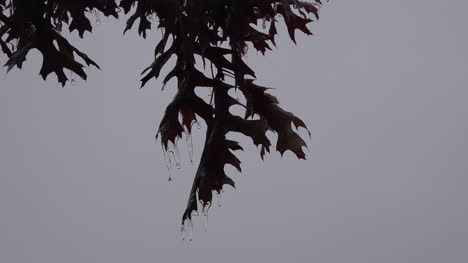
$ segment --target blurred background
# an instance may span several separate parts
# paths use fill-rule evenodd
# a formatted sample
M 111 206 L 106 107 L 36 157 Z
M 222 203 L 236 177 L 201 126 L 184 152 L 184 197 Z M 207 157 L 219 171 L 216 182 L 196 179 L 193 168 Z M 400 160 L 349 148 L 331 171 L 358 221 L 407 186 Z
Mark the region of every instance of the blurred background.
M 139 89 L 139 72 L 152 62 L 153 48 L 161 34 L 157 30 L 145 40 L 138 37 L 135 30 L 122 36 L 124 20 L 104 19 L 81 41 L 74 32 L 70 40 L 99 63 L 102 69 L 88 68 L 88 81 L 78 79 L 62 89 L 52 76 L 45 83 L 38 75 L 42 59 L 37 51 L 30 54 L 23 70 L 0 71 L 0 261 L 7 263 L 189 262 L 298 262 L 461 263 L 468 262 L 468 66 L 468 2 L 463 0 L 443 2 L 430 0 L 396 1 L 357 0 L 349 1 L 334 0 L 323 6 L 319 23 L 310 24 L 315 37 L 297 35 L 297 46 L 290 42 L 283 26 L 277 48 L 263 56 L 250 47 L 247 60 L 257 73 L 259 84 L 273 88 L 283 107 L 302 118 L 312 132 L 307 161 L 299 161 L 289 152 L 282 157 L 277 153 L 271 154 L 262 162 L 257 148 L 248 139 L 237 136 L 246 151 L 239 153 L 243 170 L 242 176 L 230 167 L 225 168 L 237 183 L 237 189 L 226 187 L 219 204 L 210 208 L 207 230 L 203 216 L 194 217 L 193 243 L 189 244 L 179 240 L 180 222 L 204 142 L 205 125 L 193 133 L 195 165 L 190 166 L 187 147 L 183 141 L 179 146 L 182 162 L 180 170 L 172 168 L 173 182 L 168 183 L 168 174 L 160 144 L 153 139 L 163 112 L 175 92 L 175 80 L 161 93 L 162 80 L 153 80 L 143 89 Z

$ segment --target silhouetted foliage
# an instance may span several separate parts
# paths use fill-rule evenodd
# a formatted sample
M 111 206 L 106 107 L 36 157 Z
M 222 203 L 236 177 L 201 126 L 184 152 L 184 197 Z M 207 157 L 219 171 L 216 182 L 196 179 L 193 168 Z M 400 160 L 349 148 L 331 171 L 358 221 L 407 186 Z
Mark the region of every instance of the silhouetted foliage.
M 243 60 L 250 42 L 262 54 L 274 47 L 278 21 L 284 21 L 291 40 L 295 42 L 295 30 L 311 35 L 306 25 L 318 17 L 318 10 L 322 2 L 318 0 L 307 2 L 296 0 L 86 0 L 0 0 L 0 40 L 1 50 L 8 58 L 5 65 L 9 70 L 15 66 L 20 68 L 30 50 L 36 49 L 44 56 L 40 74 L 44 79 L 54 72 L 63 86 L 68 81 L 63 69 L 69 70 L 86 80 L 83 63 L 97 67 L 96 63 L 61 35 L 64 25 L 71 31 L 77 31 L 81 38 L 86 31 L 92 32 L 92 24 L 86 14 L 98 12 L 105 16 L 117 17 L 120 10 L 129 15 L 125 32 L 137 24 L 139 34 L 144 38 L 153 25 L 162 29 L 163 35 L 154 52 L 154 62 L 142 72 L 141 87 L 153 78 L 158 78 L 162 68 L 173 55 L 176 59 L 175 65 L 163 80 L 164 85 L 172 78 L 177 78 L 177 94 L 167 107 L 157 132 L 165 150 L 185 133 L 191 133 L 192 124 L 200 118 L 207 123 L 206 140 L 182 222 L 190 220 L 193 212 L 198 210 L 198 202 L 204 207 L 211 206 L 213 191 L 220 193 L 225 183 L 234 187 L 234 182 L 224 171 L 225 164 L 229 164 L 241 171 L 240 162 L 233 152 L 242 149 L 237 142 L 227 139 L 226 134 L 231 131 L 241 133 L 251 138 L 254 144 L 259 146 L 262 159 L 265 153 L 270 151 L 271 142 L 266 136 L 267 130 L 278 134 L 276 149 L 282 154 L 289 149 L 300 159 L 306 159 L 303 150 L 306 142 L 291 128 L 291 124 L 307 129 L 303 121 L 280 107 L 276 98 L 267 92 L 268 88 L 262 87 L 254 83 L 255 73 Z M 213 103 L 207 103 L 195 94 L 195 87 L 206 87 L 212 90 Z M 247 110 L 244 117 L 232 115 L 228 109 L 233 105 L 242 105 Z M 196 68 L 196 57 L 202 58 L 203 67 L 210 65 L 211 77 Z M 245 106 L 227 93 L 231 89 L 239 90 L 245 98 Z M 150 22 L 157 17 L 157 23 Z

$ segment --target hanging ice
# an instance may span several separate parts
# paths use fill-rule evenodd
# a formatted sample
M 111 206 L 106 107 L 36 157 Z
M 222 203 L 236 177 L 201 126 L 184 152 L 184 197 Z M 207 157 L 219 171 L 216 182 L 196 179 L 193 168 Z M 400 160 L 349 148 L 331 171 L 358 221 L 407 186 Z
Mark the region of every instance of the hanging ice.
M 181 161 L 180 160 L 180 156 L 177 144 L 175 143 L 173 144 L 174 150 L 173 154 L 177 169 L 180 169 L 180 165 Z
M 164 146 L 162 146 L 162 150 L 165 164 L 168 170 L 168 181 L 170 182 L 172 181 L 171 172 L 171 168 L 172 164 L 171 163 L 171 159 L 167 152 L 164 148 Z
M 177 145 L 176 143 L 169 142 L 166 147 L 162 146 L 162 149 L 165 162 L 169 175 L 168 182 L 172 181 L 172 174 L 171 172 L 172 168 L 172 164 L 173 160 L 176 165 L 177 169 L 180 169 L 180 157 Z
M 192 164 L 193 166 L 193 144 L 192 137 L 191 133 L 186 130 L 186 141 L 188 150 L 188 154 L 191 166 Z
M 169 161 L 170 165 L 172 161 L 173 160 L 178 170 L 179 168 L 180 170 L 180 156 L 176 141 L 175 143 L 174 143 L 170 141 L 167 145 L 167 147 L 168 148 L 162 149 L 166 151 L 168 156 Z
M 70 77 L 70 84 L 73 86 L 75 86 L 77 82 L 75 73 L 72 71 L 71 70 Z
M 191 220 L 187 219 L 182 223 L 180 234 L 180 236 L 183 241 L 187 241 L 190 243 L 192 242 L 193 232 L 193 224 Z
M 216 203 L 219 208 L 222 204 L 222 201 L 221 194 L 223 191 L 222 189 L 220 192 L 221 193 L 215 192 Z
M 206 204 L 202 204 L 202 215 L 207 215 L 209 210 L 211 206 L 211 202 L 207 202 Z
M 208 213 L 204 214 L 204 232 L 207 232 L 208 226 Z

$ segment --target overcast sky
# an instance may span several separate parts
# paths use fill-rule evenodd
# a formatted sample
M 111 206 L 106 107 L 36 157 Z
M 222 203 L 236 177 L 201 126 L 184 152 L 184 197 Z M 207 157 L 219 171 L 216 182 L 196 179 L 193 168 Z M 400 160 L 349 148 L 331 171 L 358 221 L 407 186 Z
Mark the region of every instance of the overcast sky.
M 175 81 L 161 93 L 161 81 L 152 80 L 144 89 L 139 90 L 139 72 L 152 61 L 153 48 L 160 35 L 157 31 L 145 41 L 132 32 L 122 37 L 124 22 L 105 18 L 85 40 L 71 39 L 100 64 L 102 71 L 90 67 L 88 80 L 61 88 L 51 76 L 46 83 L 38 77 L 41 59 L 37 52 L 31 53 L 23 70 L 1 71 L 0 82 L 0 263 L 98 263 L 213 262 L 420 263 L 468 263 L 468 48 L 468 2 L 464 0 L 440 1 L 429 0 L 395 1 L 358 0 L 354 1 L 334 0 L 322 8 L 320 22 L 312 25 L 313 37 L 298 36 L 298 46 L 291 44 L 283 29 L 278 48 L 264 57 L 251 49 L 247 60 L 258 73 L 258 83 L 278 89 L 274 91 L 284 107 L 300 116 L 308 125 L 312 133 L 307 161 L 299 161 L 289 152 L 282 158 L 275 152 L 261 163 L 258 151 L 247 138 L 240 140 L 246 151 L 239 154 L 245 172 L 241 175 L 228 168 L 237 185 L 237 189 L 226 187 L 221 206 L 210 208 L 207 233 L 202 216 L 194 218 L 194 241 L 190 246 L 179 240 L 180 221 L 197 166 L 190 166 L 185 145 L 180 145 L 182 169 L 173 171 L 175 181 L 169 184 L 160 146 L 153 138 L 165 107 L 175 92 Z M 200 158 L 205 125 L 194 133 L 195 163 Z

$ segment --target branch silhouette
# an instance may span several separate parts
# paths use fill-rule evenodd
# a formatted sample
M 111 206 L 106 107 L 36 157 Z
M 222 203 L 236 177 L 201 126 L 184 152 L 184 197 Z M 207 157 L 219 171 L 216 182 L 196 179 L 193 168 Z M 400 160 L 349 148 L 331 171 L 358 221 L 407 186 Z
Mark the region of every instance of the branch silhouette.
M 191 134 L 193 123 L 200 118 L 207 124 L 206 138 L 201 158 L 182 218 L 182 224 L 190 220 L 200 207 L 207 209 L 211 204 L 214 192 L 221 193 L 224 185 L 236 186 L 234 182 L 224 171 L 225 164 L 229 164 L 241 171 L 240 161 L 233 152 L 244 149 L 235 141 L 227 139 L 226 134 L 232 131 L 250 137 L 255 145 L 259 146 L 262 160 L 266 152 L 270 152 L 271 142 L 266 136 L 267 130 L 279 134 L 275 149 L 282 154 L 289 150 L 300 159 L 305 159 L 303 148 L 307 144 L 291 126 L 307 128 L 302 120 L 279 106 L 277 98 L 268 93 L 268 88 L 255 84 L 255 72 L 243 61 L 249 44 L 263 54 L 274 47 L 278 21 L 284 21 L 291 41 L 296 42 L 295 35 L 297 29 L 307 35 L 312 34 L 306 25 L 319 17 L 320 0 L 303 1 L 295 0 L 82 0 L 0 0 L 0 45 L 2 53 L 7 57 L 6 67 L 8 71 L 15 67 L 21 68 L 30 50 L 37 49 L 44 59 L 39 73 L 44 80 L 53 72 L 63 87 L 68 80 L 64 72 L 65 68 L 85 80 L 87 76 L 83 70 L 85 66 L 99 67 L 94 61 L 68 41 L 61 33 L 66 26 L 70 32 L 77 31 L 81 38 L 85 32 L 92 32 L 93 26 L 87 14 L 92 13 L 118 18 L 121 11 L 129 16 L 124 33 L 137 25 L 139 35 L 144 38 L 154 26 L 163 30 L 162 38 L 155 47 L 153 63 L 142 72 L 141 87 L 145 86 L 151 78 L 159 78 L 161 70 L 172 56 L 176 57 L 176 64 L 163 79 L 164 85 L 175 77 L 177 81 L 177 93 L 164 112 L 157 134 L 160 138 L 165 151 L 170 151 L 169 146 L 181 138 L 184 133 Z M 212 91 L 213 103 L 208 103 L 195 94 L 195 87 L 205 87 Z M 245 116 L 237 116 L 230 113 L 229 108 L 234 105 L 240 105 L 246 109 Z M 242 103 L 228 94 L 232 88 L 244 95 L 246 103 Z M 211 76 L 196 68 L 196 56 L 203 60 L 203 68 L 209 66 Z

